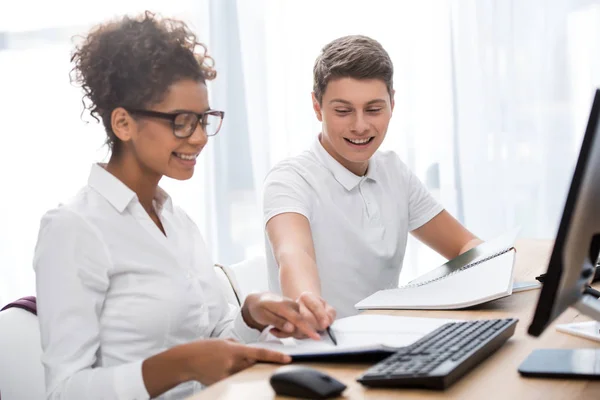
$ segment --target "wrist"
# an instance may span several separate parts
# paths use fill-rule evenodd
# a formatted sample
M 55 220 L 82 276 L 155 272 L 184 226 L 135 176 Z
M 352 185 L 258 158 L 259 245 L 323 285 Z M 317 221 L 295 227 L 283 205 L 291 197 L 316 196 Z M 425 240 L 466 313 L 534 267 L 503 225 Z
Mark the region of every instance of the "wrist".
M 262 331 L 266 326 L 259 323 L 255 320 L 250 311 L 250 305 L 258 300 L 258 294 L 253 293 L 248 295 L 245 300 L 242 306 L 241 311 L 242 318 L 245 324 L 249 327 L 257 330 Z
M 195 374 L 192 366 L 193 364 L 192 355 L 197 358 L 197 351 L 191 351 L 188 348 L 188 344 L 183 344 L 172 348 L 168 351 L 170 352 L 171 366 L 177 379 L 179 384 L 195 379 Z
M 185 345 L 181 345 L 170 349 L 149 358 L 142 363 L 142 374 L 145 386 L 151 398 L 156 397 L 161 394 L 180 384 L 195 379 L 189 358 L 189 351 L 185 350 Z

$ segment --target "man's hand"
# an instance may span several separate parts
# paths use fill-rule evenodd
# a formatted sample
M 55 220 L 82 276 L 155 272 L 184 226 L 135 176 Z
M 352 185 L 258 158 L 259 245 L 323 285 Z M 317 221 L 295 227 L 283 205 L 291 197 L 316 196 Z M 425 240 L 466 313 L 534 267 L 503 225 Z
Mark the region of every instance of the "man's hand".
M 336 311 L 322 298 L 310 292 L 303 292 L 299 297 L 296 302 L 299 306 L 299 310 L 303 319 L 313 330 L 321 332 L 331 325 L 335 319 L 336 315 Z M 286 336 L 292 336 L 299 339 L 307 338 L 307 336 L 304 332 L 297 330 Z M 283 337 L 283 332 L 276 330 L 271 330 L 272 334 L 279 337 Z

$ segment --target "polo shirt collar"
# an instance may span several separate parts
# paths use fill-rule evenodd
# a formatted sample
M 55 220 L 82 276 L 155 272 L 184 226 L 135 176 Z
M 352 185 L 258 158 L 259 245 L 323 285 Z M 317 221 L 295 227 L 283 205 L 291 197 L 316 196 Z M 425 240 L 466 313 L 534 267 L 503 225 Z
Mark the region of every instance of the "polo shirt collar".
M 311 149 L 317 158 L 333 175 L 336 180 L 348 191 L 353 190 L 364 178 L 376 181 L 377 169 L 376 164 L 373 160 L 374 155 L 369 161 L 367 172 L 365 176 L 359 176 L 354 174 L 341 164 L 332 156 L 327 151 L 323 146 L 320 140 L 320 134 L 313 144 Z

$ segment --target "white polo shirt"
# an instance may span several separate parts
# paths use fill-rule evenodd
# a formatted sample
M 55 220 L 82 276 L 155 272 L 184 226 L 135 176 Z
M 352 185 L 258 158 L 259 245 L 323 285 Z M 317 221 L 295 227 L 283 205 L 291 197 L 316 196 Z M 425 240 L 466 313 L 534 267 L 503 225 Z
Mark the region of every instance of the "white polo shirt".
M 291 212 L 305 216 L 310 222 L 323 298 L 336 309 L 339 318 L 357 313 L 353 305 L 378 290 L 397 287 L 409 232 L 423 225 L 443 210 L 442 206 L 433 198 L 424 186 L 394 152 L 376 152 L 370 160 L 366 176 L 356 176 L 340 164 L 322 146 L 317 139 L 310 149 L 298 156 L 282 161 L 271 170 L 265 179 L 263 206 L 265 224 L 276 215 Z M 269 282 L 270 290 L 281 294 L 278 268 L 268 239 L 266 239 Z

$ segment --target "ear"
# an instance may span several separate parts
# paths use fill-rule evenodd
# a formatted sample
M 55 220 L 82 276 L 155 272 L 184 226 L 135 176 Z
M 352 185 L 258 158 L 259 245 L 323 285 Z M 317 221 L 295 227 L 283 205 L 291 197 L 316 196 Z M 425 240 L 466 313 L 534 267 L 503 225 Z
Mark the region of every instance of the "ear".
M 312 92 L 312 98 L 313 108 L 315 112 L 317 118 L 321 123 L 322 121 L 322 114 L 321 105 L 320 105 L 318 100 L 317 100 L 314 92 Z
M 395 90 L 392 90 L 391 97 L 390 95 L 391 99 L 391 111 L 395 110 L 394 109 L 395 103 Z
M 123 107 L 118 107 L 113 110 L 111 114 L 111 126 L 115 136 L 119 138 L 122 142 L 126 142 L 131 140 L 137 127 L 137 125 L 135 121 L 127 111 Z

